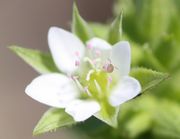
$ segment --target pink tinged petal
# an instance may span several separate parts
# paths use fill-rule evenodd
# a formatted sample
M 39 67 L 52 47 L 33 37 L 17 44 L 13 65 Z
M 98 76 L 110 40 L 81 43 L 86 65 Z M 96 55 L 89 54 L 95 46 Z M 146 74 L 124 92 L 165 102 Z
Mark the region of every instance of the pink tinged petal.
M 83 44 L 76 36 L 69 32 L 57 27 L 52 27 L 49 29 L 48 36 L 48 41 L 50 49 L 51 52 L 54 60 L 58 68 L 62 71 L 69 74 L 69 73 L 73 73 L 78 67 L 75 65 L 75 61 L 79 60 L 83 57 L 84 53 L 84 46 Z
M 131 55 L 130 48 L 130 44 L 126 41 L 120 41 L 120 42 L 114 45 L 112 49 L 112 51 L 111 58 L 110 58 L 112 63 L 115 67 L 117 72 L 120 76 L 127 76 L 129 74 L 130 70 Z
M 74 118 L 75 121 L 80 122 L 78 121 L 83 121 L 89 118 L 99 111 L 101 110 L 99 109 L 101 109 L 99 104 L 98 103 L 98 102 L 91 100 L 78 100 L 78 99 L 73 101 L 66 107 L 65 111 Z
M 78 97 L 78 91 L 72 79 L 69 78 L 61 74 L 53 73 L 55 74 L 48 74 L 42 75 L 36 78 L 27 86 L 25 91 L 27 95 L 28 95 L 34 99 L 42 103 L 53 107 L 64 108 L 68 105 L 67 104 Z
M 122 79 L 114 89 L 112 90 L 109 101 L 112 106 L 117 106 L 133 98 L 138 95 L 141 91 L 141 86 L 139 82 L 139 81 L 134 78 L 128 76 L 124 76 Z
M 110 44 L 103 40 L 98 38 L 94 38 L 90 40 L 87 42 L 87 47 L 93 54 L 93 56 L 97 57 L 101 57 L 102 60 L 105 60 L 109 58 L 111 52 L 112 46 Z

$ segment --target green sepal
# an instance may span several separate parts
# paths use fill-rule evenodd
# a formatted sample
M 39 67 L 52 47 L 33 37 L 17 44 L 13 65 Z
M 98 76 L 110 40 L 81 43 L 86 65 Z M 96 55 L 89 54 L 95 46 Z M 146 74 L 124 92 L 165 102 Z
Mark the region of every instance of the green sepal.
M 90 39 L 93 37 L 93 32 L 91 28 L 90 28 L 88 24 L 80 15 L 77 7 L 75 3 L 74 2 L 73 9 L 73 15 L 72 28 L 72 32 L 76 35 L 85 43 Z
M 118 126 L 118 120 L 119 108 L 115 108 L 114 113 L 111 113 L 113 114 L 106 116 L 108 115 L 102 115 L 104 114 L 100 112 L 94 116 L 97 118 L 108 125 L 114 128 L 117 128 Z
M 114 44 L 118 42 L 121 38 L 122 34 L 122 25 L 123 13 L 121 12 L 122 13 L 118 16 L 117 17 L 113 22 L 110 27 L 108 35 L 108 39 L 107 39 L 109 43 Z
M 141 91 L 142 93 L 161 83 L 163 81 L 169 77 L 169 74 L 165 73 L 163 73 L 151 70 L 152 69 L 140 68 L 135 68 L 131 70 L 130 75 L 135 78 L 139 81 L 142 87 L 142 91 Z
M 42 74 L 47 73 L 55 72 L 59 72 L 56 66 L 55 65 L 55 64 L 52 57 L 49 53 L 44 53 L 37 50 L 30 49 L 24 48 L 17 46 L 10 46 L 9 48 L 16 54 L 21 58 L 28 64 L 32 67 L 38 72 Z
M 70 126 L 71 126 L 76 123 L 71 116 L 68 115 L 64 110 L 65 109 L 50 108 L 52 109 L 50 109 L 43 115 L 41 119 L 38 123 L 34 129 L 33 134 L 33 135 L 37 135 L 52 131 L 57 131 L 55 130 L 61 127 Z

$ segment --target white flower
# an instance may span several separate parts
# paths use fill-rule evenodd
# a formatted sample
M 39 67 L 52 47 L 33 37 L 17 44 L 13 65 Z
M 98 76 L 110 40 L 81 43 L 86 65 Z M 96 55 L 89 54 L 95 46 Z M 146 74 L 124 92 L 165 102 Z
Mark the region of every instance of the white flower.
M 116 44 L 112 46 L 105 41 L 98 38 L 94 38 L 88 41 L 86 46 L 73 34 L 62 29 L 55 27 L 51 27 L 48 34 L 48 39 L 50 50 L 56 65 L 62 73 L 58 73 L 46 74 L 40 76 L 34 79 L 27 87 L 25 91 L 29 96 L 38 101 L 47 105 L 54 107 L 61 108 L 65 108 L 65 111 L 74 118 L 75 121 L 83 121 L 94 115 L 96 116 L 102 114 L 106 115 L 114 113 L 113 109 L 115 109 L 121 104 L 133 98 L 139 94 L 141 90 L 141 86 L 137 80 L 133 78 L 128 76 L 130 69 L 130 47 L 129 43 L 125 41 L 121 41 Z

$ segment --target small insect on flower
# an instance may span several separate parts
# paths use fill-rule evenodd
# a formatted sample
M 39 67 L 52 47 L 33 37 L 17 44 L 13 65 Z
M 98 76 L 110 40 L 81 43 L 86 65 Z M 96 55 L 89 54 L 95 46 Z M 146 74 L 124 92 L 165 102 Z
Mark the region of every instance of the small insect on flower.
M 107 73 L 112 73 L 114 70 L 114 66 L 111 62 L 110 59 L 103 67 L 104 71 L 109 72 Z

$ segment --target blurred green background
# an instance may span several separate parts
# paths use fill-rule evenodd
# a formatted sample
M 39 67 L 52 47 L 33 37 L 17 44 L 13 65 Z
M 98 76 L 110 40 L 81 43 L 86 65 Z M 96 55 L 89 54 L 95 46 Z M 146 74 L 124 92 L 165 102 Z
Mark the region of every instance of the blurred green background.
M 113 129 L 97 120 L 92 118 L 82 124 L 67 130 L 59 130 L 55 133 L 50 133 L 35 138 L 49 139 L 65 139 L 69 138 L 96 139 L 180 139 L 180 49 L 180 0 L 90 0 L 77 0 L 77 4 L 83 17 L 88 20 L 102 22 L 100 23 L 89 22 L 98 37 L 106 38 L 110 23 L 123 9 L 123 39 L 129 41 L 132 47 L 132 67 L 145 67 L 170 74 L 170 78 L 149 91 L 133 100 L 122 105 L 119 117 L 119 129 Z M 1 87 L 0 98 L 0 111 L 0 138 L 12 139 L 19 139 L 24 138 L 28 139 L 33 138 L 30 133 L 42 114 L 48 107 L 39 104 L 27 97 L 24 93 L 24 88 L 32 79 L 38 75 L 29 67 L 8 51 L 5 47 L 11 43 L 15 43 L 25 47 L 46 50 L 48 49 L 46 41 L 46 34 L 50 26 L 55 25 L 66 28 L 68 28 L 71 20 L 72 0 L 52 1 L 26 1 L 18 0 L 12 1 L 8 0 L 6 1 L 0 0 L 0 29 L 0 46 L 1 75 L 0 83 Z
M 154 88 L 137 98 L 127 103 L 122 105 L 119 117 L 119 129 L 112 129 L 103 125 L 102 125 L 92 118 L 91 120 L 98 125 L 87 126 L 88 124 L 81 125 L 79 129 L 84 131 L 92 137 L 99 139 L 170 139 L 180 139 L 180 66 L 180 0 L 116 0 L 114 3 L 114 16 L 118 16 L 123 10 L 123 40 L 128 40 L 132 46 L 132 67 L 146 67 L 158 71 L 165 72 L 170 74 L 170 78 L 158 86 Z M 105 25 L 97 25 L 103 29 L 99 29 L 94 24 L 98 35 L 106 38 L 107 32 L 103 30 L 109 28 L 108 23 Z

